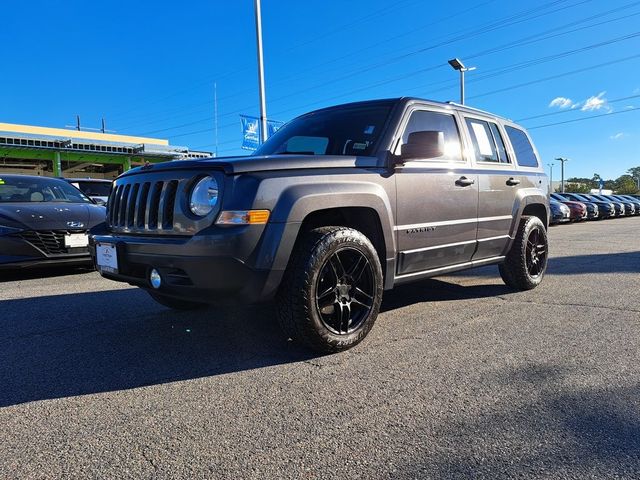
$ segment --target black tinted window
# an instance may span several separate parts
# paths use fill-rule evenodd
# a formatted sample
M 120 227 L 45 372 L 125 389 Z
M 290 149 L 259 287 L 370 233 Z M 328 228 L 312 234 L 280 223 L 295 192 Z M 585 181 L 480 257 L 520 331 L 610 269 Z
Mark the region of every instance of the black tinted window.
M 25 203 L 56 202 L 79 203 L 90 203 L 91 201 L 80 191 L 63 180 L 44 177 L 38 178 L 28 177 L 0 177 L 0 203 Z
M 281 128 L 272 136 L 257 150 L 254 155 L 293 154 L 340 155 L 373 155 L 375 144 L 382 134 L 388 116 L 392 108 L 391 104 L 376 105 L 349 106 L 329 109 L 304 115 L 293 120 Z
M 467 118 L 466 122 L 475 152 L 476 161 L 481 162 L 499 162 L 500 158 L 496 144 L 494 140 L 492 132 L 488 122 L 480 120 Z
M 103 182 L 84 182 L 80 181 L 82 182 L 78 182 L 78 187 L 81 191 L 90 196 L 104 196 L 108 197 L 110 193 L 111 189 L 111 183 Z
M 462 156 L 459 132 L 453 115 L 420 110 L 412 113 L 402 137 L 402 144 L 407 143 L 409 134 L 421 131 L 438 131 L 443 132 L 444 138 L 444 155 L 433 159 L 439 161 L 462 161 Z M 397 154 L 401 152 L 401 145 L 398 145 Z
M 531 144 L 526 134 L 521 130 L 507 125 L 505 128 L 514 150 L 518 164 L 521 166 L 530 167 L 538 167 L 538 161 Z
M 494 123 L 490 123 L 490 128 L 498 150 L 499 158 L 501 163 L 510 163 L 502 136 L 497 125 Z

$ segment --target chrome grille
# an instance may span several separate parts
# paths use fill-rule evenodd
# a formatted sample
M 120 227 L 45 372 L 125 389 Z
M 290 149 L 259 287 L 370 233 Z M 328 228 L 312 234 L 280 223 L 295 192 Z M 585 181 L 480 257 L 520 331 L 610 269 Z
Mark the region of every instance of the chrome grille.
M 196 217 L 188 211 L 185 200 L 188 192 L 193 184 L 201 175 L 171 172 L 144 173 L 144 174 L 125 176 L 116 180 L 108 201 L 107 214 L 107 220 L 109 228 L 112 232 L 161 235 L 165 234 L 174 235 L 190 235 L 212 224 L 218 209 L 203 218 Z
M 24 231 L 14 235 L 26 241 L 48 255 L 57 255 L 75 253 L 88 253 L 88 247 L 65 247 L 65 235 L 72 233 L 86 233 L 86 231 L 48 230 L 50 231 Z
M 112 194 L 109 203 L 109 227 L 131 230 L 136 229 L 155 230 L 159 229 L 166 230 L 173 230 L 173 222 L 178 180 L 131 183 L 117 186 Z

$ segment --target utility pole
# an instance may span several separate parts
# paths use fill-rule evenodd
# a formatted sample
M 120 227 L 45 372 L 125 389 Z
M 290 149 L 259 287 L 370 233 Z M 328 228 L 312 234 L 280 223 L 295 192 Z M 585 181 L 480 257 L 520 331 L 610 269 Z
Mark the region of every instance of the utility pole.
M 551 193 L 555 193 L 553 191 L 553 163 L 549 163 L 551 164 L 546 164 L 549 166 L 550 170 L 550 187 Z
M 560 157 L 559 157 L 554 160 L 561 162 L 561 192 L 563 193 L 565 192 L 564 173 L 564 163 L 570 160 L 568 158 Z
M 214 126 L 215 148 L 215 152 L 214 157 L 218 157 L 218 114 L 217 91 L 217 82 L 214 82 Z
M 266 104 L 264 80 L 263 50 L 262 41 L 261 8 L 261 0 L 254 0 L 255 17 L 256 25 L 257 54 L 258 66 L 259 93 L 260 111 L 260 142 L 263 144 L 267 137 L 267 123 Z

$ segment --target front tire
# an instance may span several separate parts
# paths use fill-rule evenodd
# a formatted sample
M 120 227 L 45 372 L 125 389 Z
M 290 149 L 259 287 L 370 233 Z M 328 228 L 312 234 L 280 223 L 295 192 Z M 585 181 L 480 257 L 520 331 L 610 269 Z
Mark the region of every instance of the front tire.
M 375 249 L 368 238 L 359 231 L 344 227 L 320 227 L 307 232 L 299 241 L 292 256 L 277 297 L 278 316 L 281 327 L 288 337 L 320 352 L 329 353 L 350 349 L 364 339 L 373 326 L 378 314 L 383 292 L 383 277 L 381 265 Z
M 154 300 L 158 303 L 166 307 L 176 310 L 192 310 L 206 307 L 208 305 L 204 303 L 197 302 L 176 298 L 161 294 L 155 291 L 147 290 L 147 292 L 151 297 Z
M 530 290 L 540 284 L 546 271 L 548 258 L 548 239 L 545 227 L 541 220 L 534 216 L 524 216 L 521 220 L 514 242 L 504 262 L 499 267 L 500 274 L 505 284 L 510 287 L 517 290 Z

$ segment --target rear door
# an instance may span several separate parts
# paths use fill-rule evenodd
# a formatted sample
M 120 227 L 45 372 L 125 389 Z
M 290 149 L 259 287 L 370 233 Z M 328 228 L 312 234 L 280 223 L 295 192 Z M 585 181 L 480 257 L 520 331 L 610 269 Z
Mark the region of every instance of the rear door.
M 397 189 L 396 230 L 398 249 L 397 275 L 401 277 L 470 261 L 475 250 L 478 200 L 477 177 L 463 153 L 460 119 L 454 110 L 449 108 L 414 104 L 406 113 L 398 133 L 394 153 L 399 154 L 410 133 L 418 131 L 440 131 L 444 133 L 445 153 L 442 157 L 427 159 L 416 159 L 396 166 L 395 173 Z
M 474 164 L 478 175 L 478 187 L 479 195 L 478 212 L 477 249 L 473 257 L 475 261 L 502 255 L 509 244 L 509 234 L 515 213 L 516 197 L 518 188 L 525 180 L 517 170 L 505 143 L 505 134 L 498 122 L 493 119 L 477 115 L 465 113 L 463 115 L 466 126 Z

